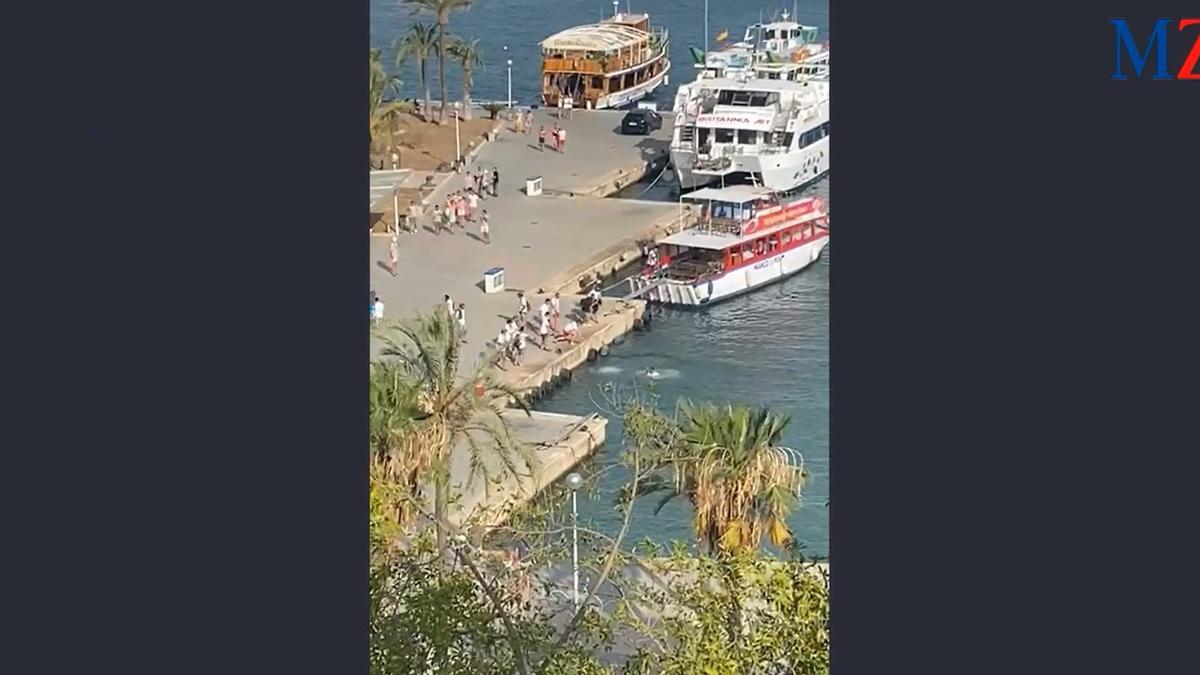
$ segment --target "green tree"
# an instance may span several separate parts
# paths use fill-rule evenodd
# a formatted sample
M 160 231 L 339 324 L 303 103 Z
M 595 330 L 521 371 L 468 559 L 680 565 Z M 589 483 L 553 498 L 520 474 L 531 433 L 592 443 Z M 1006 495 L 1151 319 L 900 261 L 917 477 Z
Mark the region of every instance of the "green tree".
M 437 29 L 437 47 L 441 108 L 439 114 L 439 123 L 446 123 L 446 108 L 448 104 L 447 88 L 445 78 L 445 64 L 447 56 L 447 41 L 449 37 L 448 28 L 453 12 L 469 9 L 472 0 L 400 0 L 405 4 L 411 6 L 415 12 L 428 12 L 434 16 Z
M 419 68 L 424 104 L 422 109 L 426 120 L 430 120 L 431 110 L 430 103 L 431 99 L 429 81 L 427 74 L 427 63 L 436 48 L 438 32 L 435 26 L 418 22 L 411 25 L 406 33 L 395 41 L 394 46 L 396 53 L 396 65 L 398 70 L 403 62 L 408 58 L 415 58 Z
M 400 109 L 399 103 L 388 98 L 388 93 L 398 93 L 400 85 L 399 79 L 387 73 L 381 62 L 379 50 L 371 48 L 370 53 L 370 147 L 374 149 L 378 141 L 386 134 L 390 134 L 393 119 Z
M 463 71 L 462 92 L 462 118 L 466 120 L 472 119 L 470 95 L 473 84 L 473 75 L 477 67 L 481 69 L 485 66 L 478 39 L 467 40 L 463 39 L 455 39 L 448 48 L 448 52 L 458 61 Z
M 791 454 L 779 444 L 790 417 L 762 408 L 754 409 L 744 406 L 695 405 L 687 401 L 681 401 L 676 423 L 638 402 L 632 413 L 635 418 L 643 417 L 659 425 L 657 462 L 674 476 L 670 480 L 661 474 L 643 484 L 642 494 L 658 491 L 667 491 L 657 510 L 676 496 L 686 496 L 693 506 L 695 533 L 704 550 L 711 552 L 733 552 L 758 547 L 766 534 L 774 545 L 783 546 L 792 539 L 786 519 L 804 482 L 803 468 L 791 464 Z
M 672 675 L 827 675 L 829 669 L 829 608 L 828 579 L 824 568 L 799 560 L 776 560 L 751 552 L 718 558 L 689 558 L 678 555 L 656 565 L 665 581 L 665 592 L 652 595 L 662 609 L 661 618 L 652 622 L 638 622 L 638 630 L 658 646 L 641 648 L 625 665 L 625 675 L 657 674 Z
M 447 549 L 452 451 L 461 446 L 469 453 L 468 486 L 481 477 L 491 479 L 536 470 L 537 460 L 531 450 L 514 438 L 504 412 L 510 401 L 517 402 L 519 409 L 529 413 L 509 389 L 495 382 L 481 367 L 464 378 L 458 375 L 462 343 L 447 312 L 441 310 L 380 330 L 379 337 L 382 342 L 382 362 L 393 361 L 396 375 L 406 383 L 372 389 L 372 432 L 377 454 L 399 453 L 400 457 L 389 463 L 395 469 L 385 472 L 394 480 L 407 480 L 415 493 L 426 479 L 431 479 L 434 487 L 434 518 L 437 535 L 437 550 L 443 555 Z M 496 459 L 499 468 L 494 473 L 488 469 L 488 457 Z M 388 372 L 389 365 L 376 372 Z M 397 429 L 393 437 L 388 429 Z M 404 389 L 411 386 L 416 393 Z

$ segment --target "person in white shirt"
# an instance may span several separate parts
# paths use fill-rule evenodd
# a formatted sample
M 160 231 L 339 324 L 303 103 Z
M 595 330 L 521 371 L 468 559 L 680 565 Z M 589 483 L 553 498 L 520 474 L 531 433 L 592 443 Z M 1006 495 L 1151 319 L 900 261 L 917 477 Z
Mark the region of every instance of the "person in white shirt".
M 384 319 L 384 302 L 380 299 L 376 299 L 372 309 L 373 309 L 372 319 L 377 326 Z
M 551 310 L 551 326 L 553 330 L 558 331 L 560 323 L 560 314 L 561 310 L 559 293 L 557 291 L 550 300 Z
M 444 297 L 444 301 L 447 311 L 447 315 L 453 319 L 455 312 L 455 306 L 449 294 L 445 294 Z
M 539 326 L 539 331 L 540 345 L 543 350 L 549 350 L 548 344 L 549 326 L 548 315 L 542 315 Z
M 539 307 L 539 311 L 541 320 L 546 320 L 552 312 L 552 307 L 549 298 L 545 298 L 543 302 Z
M 523 324 L 530 309 L 528 301 L 523 292 L 518 292 L 518 317 L 521 323 Z
M 466 333 L 467 331 L 465 313 L 465 303 L 459 303 L 455 318 L 462 343 L 466 343 Z
M 517 338 L 514 363 L 519 366 L 524 354 L 526 347 L 526 337 L 524 331 L 518 333 Z
M 572 319 L 568 319 L 564 326 L 563 333 L 564 338 L 568 340 L 570 343 L 574 344 L 578 336 L 579 330 L 577 322 Z
M 469 190 L 467 194 L 468 209 L 467 214 L 467 219 L 473 221 L 475 220 L 475 215 L 478 207 L 479 195 L 473 190 Z

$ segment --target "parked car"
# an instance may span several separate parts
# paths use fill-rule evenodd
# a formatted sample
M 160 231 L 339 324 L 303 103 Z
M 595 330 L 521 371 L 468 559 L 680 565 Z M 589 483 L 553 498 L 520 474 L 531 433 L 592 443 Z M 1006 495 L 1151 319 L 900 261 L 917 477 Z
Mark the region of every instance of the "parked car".
M 628 112 L 623 118 L 620 129 L 622 134 L 628 135 L 633 134 L 646 135 L 657 129 L 662 128 L 662 117 L 655 111 L 647 109 L 638 109 Z

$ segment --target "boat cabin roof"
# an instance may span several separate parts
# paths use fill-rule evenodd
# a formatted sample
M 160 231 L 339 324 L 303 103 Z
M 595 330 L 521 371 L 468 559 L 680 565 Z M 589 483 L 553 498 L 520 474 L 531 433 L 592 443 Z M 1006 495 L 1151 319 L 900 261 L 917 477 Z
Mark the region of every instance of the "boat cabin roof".
M 774 91 L 796 91 L 803 87 L 810 86 L 818 86 L 822 83 L 805 80 L 771 79 L 758 77 L 752 74 L 740 74 L 736 77 L 724 76 L 705 79 L 700 88 L 713 91 L 719 90 L 742 91 L 759 91 L 763 92 Z
M 720 188 L 707 187 L 682 195 L 683 199 L 743 204 L 770 198 L 774 193 L 766 187 L 751 185 L 734 185 Z
M 609 20 L 599 23 L 572 27 L 554 34 L 542 41 L 540 45 L 545 51 L 591 51 L 604 52 L 620 50 L 647 40 L 650 34 L 626 22 L 640 17 L 630 16 L 620 21 Z M 643 20 L 646 15 L 640 15 Z

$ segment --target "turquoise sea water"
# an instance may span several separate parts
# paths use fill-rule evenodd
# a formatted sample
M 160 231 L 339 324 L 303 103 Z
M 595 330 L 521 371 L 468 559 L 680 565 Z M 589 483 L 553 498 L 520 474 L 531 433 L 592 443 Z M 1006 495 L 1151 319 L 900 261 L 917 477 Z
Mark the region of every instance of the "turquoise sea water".
M 513 97 L 524 106 L 538 101 L 540 74 L 539 42 L 557 31 L 612 15 L 611 0 L 477 0 L 467 11 L 454 15 L 450 27 L 451 32 L 466 38 L 478 38 L 486 61 L 485 69 L 475 75 L 474 99 L 505 100 L 507 86 L 506 59 L 512 58 Z M 670 31 L 672 68 L 669 74 L 670 84 L 662 93 L 669 102 L 677 85 L 695 79 L 688 46 L 704 47 L 704 0 L 629 0 L 628 5 L 634 12 L 649 12 L 652 25 L 667 27 Z M 716 48 L 713 39 L 721 30 L 728 29 L 731 41 L 740 39 L 747 25 L 757 22 L 761 14 L 768 20 L 774 12 L 784 9 L 792 11 L 793 3 L 767 0 L 761 3 L 738 0 L 709 0 L 709 46 Z M 392 64 L 392 42 L 414 21 L 411 10 L 398 0 L 370 0 L 370 45 L 384 51 L 386 64 Z M 817 26 L 822 40 L 828 40 L 828 0 L 802 0 L 795 5 L 801 23 Z M 404 97 L 420 98 L 420 80 L 414 65 L 410 64 L 399 73 L 405 84 Z M 449 98 L 460 98 L 461 70 L 448 63 L 446 69 Z M 438 98 L 436 62 L 429 65 L 432 98 Z M 621 0 L 621 11 L 625 11 L 627 3 Z M 430 23 L 429 16 L 418 19 Z

